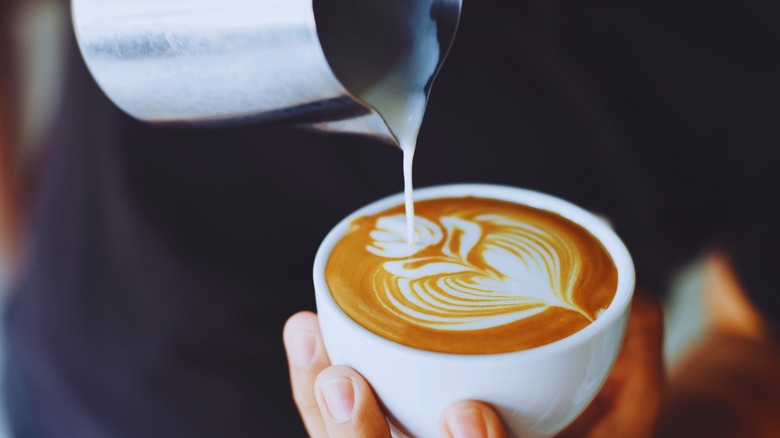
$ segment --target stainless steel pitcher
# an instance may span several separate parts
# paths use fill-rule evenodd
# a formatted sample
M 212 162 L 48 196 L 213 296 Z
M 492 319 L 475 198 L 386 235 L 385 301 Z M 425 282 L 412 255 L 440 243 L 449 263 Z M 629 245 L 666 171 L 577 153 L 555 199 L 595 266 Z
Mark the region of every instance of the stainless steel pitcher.
M 72 0 L 72 15 L 79 46 L 89 69 L 101 88 L 117 106 L 137 119 L 156 123 L 284 123 L 305 124 L 319 129 L 370 135 L 397 145 L 396 137 L 382 117 L 363 97 L 365 92 L 399 66 L 426 61 L 435 68 L 415 69 L 414 74 L 423 75 L 426 97 L 434 78 L 450 47 L 460 16 L 461 0 Z M 409 56 L 432 36 L 438 49 Z M 435 59 L 419 59 L 421 54 Z

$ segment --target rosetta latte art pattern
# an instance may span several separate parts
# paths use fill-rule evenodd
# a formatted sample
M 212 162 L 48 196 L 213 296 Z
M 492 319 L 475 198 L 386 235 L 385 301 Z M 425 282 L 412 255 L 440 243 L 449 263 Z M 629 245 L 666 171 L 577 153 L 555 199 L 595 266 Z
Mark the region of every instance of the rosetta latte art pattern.
M 329 256 L 325 276 L 334 301 L 354 321 L 375 334 L 407 346 L 431 351 L 462 354 L 502 353 L 532 348 L 562 339 L 588 326 L 612 302 L 617 286 L 617 270 L 609 254 L 598 239 L 581 226 L 555 213 L 505 201 L 473 197 L 455 197 L 415 201 L 414 244 L 408 244 L 404 205 L 398 205 L 372 215 L 354 217 Z
M 484 214 L 473 217 L 443 216 L 437 222 L 421 217 L 415 217 L 415 245 L 407 244 L 405 216 L 399 214 L 379 218 L 370 236 L 374 241 L 365 248 L 371 253 L 387 259 L 373 277 L 374 288 L 378 301 L 390 312 L 412 324 L 443 330 L 474 330 L 500 326 L 538 314 L 553 306 L 578 312 L 590 320 L 589 315 L 574 303 L 572 292 L 582 266 L 577 250 L 568 239 L 553 232 L 495 214 Z

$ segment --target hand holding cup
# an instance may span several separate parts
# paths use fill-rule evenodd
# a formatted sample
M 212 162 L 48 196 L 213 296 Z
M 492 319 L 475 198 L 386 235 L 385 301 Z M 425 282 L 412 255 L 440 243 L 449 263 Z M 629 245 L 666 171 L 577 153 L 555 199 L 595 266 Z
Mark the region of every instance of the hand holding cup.
M 346 366 L 331 366 L 322 342 L 317 316 L 309 312 L 300 312 L 289 319 L 284 329 L 284 341 L 288 357 L 293 396 L 309 435 L 314 438 L 337 438 L 390 437 L 390 428 L 370 385 L 359 373 Z M 464 401 L 452 405 L 443 412 L 440 423 L 442 437 L 462 438 L 498 438 L 506 436 L 500 420 L 494 411 L 482 402 Z
M 630 254 L 615 233 L 602 219 L 566 201 L 533 191 L 493 185 L 465 184 L 426 188 L 414 192 L 425 247 L 411 256 L 397 251 L 391 219 L 402 211 L 403 196 L 388 197 L 361 209 L 339 223 L 324 240 L 315 258 L 314 283 L 321 332 L 330 362 L 354 368 L 370 382 L 391 423 L 408 436 L 433 437 L 439 432 L 438 418 L 446 407 L 461 400 L 480 400 L 490 404 L 500 416 L 510 436 L 551 436 L 561 431 L 583 411 L 603 385 L 619 351 L 625 331 L 634 287 L 634 272 Z

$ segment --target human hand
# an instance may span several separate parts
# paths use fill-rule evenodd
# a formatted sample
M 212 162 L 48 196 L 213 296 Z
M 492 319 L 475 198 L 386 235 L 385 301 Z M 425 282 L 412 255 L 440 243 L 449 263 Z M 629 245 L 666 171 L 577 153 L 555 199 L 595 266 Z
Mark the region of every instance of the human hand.
M 284 343 L 287 352 L 293 396 L 309 435 L 314 438 L 367 437 L 390 437 L 390 430 L 385 417 L 370 386 L 362 376 L 353 369 L 343 366 L 331 366 L 322 342 L 317 316 L 310 312 L 300 312 L 289 319 L 284 330 Z M 502 438 L 506 436 L 499 417 L 491 408 L 481 402 L 465 401 L 450 405 L 441 415 L 441 436 L 449 438 Z
M 310 436 L 315 438 L 336 437 L 390 437 L 388 425 L 370 386 L 356 371 L 344 366 L 331 366 L 323 346 L 316 314 L 302 311 L 289 319 L 284 331 L 284 340 L 287 351 L 294 399 Z M 637 293 L 633 302 L 623 346 L 615 365 L 604 386 L 591 404 L 577 420 L 560 434 L 557 438 L 626 436 L 639 437 L 651 436 L 660 406 L 664 371 L 661 352 L 662 342 L 662 319 L 660 307 L 655 300 L 641 293 Z M 442 415 L 441 436 L 446 437 L 504 437 L 505 433 L 498 417 L 492 409 L 480 402 L 467 401 L 450 406 Z
M 638 438 L 651 437 L 659 412 L 663 394 L 664 370 L 662 354 L 663 320 L 660 306 L 656 299 L 638 290 L 633 300 L 623 345 L 615 364 L 603 387 L 589 406 L 573 423 L 557 436 L 557 438 L 580 438 L 619 437 L 628 436 Z

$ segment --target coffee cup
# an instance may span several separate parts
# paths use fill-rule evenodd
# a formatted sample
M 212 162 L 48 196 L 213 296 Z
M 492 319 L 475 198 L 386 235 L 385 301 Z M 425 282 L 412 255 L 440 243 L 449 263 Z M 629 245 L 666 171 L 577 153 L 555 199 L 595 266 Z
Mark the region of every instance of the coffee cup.
M 350 366 L 359 372 L 370 382 L 391 424 L 398 434 L 425 438 L 438 436 L 440 415 L 448 405 L 461 400 L 478 400 L 488 403 L 498 412 L 510 436 L 552 436 L 568 425 L 587 407 L 603 384 L 615 361 L 623 340 L 635 281 L 633 263 L 625 246 L 611 228 L 600 218 L 568 202 L 552 196 L 519 188 L 480 184 L 457 184 L 415 190 L 415 201 L 461 198 L 496 200 L 529 207 L 561 217 L 578 225 L 597 240 L 610 257 L 617 275 L 611 302 L 588 324 L 563 338 L 542 345 L 516 351 L 486 354 L 464 354 L 446 353 L 408 346 L 366 328 L 348 315 L 335 300 L 326 278 L 326 270 L 333 251 L 359 218 L 375 215 L 403 204 L 403 194 L 388 197 L 360 209 L 341 221 L 325 238 L 316 255 L 314 266 L 314 282 L 318 314 L 325 348 L 332 363 Z

